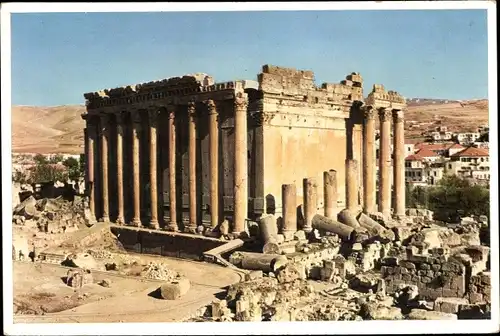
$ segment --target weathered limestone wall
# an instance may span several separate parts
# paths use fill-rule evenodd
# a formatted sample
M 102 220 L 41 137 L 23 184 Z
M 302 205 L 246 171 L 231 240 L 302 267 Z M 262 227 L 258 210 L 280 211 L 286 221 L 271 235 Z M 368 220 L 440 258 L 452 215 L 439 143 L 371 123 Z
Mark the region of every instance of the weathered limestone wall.
M 265 65 L 259 77 L 259 89 L 263 94 L 262 103 L 264 188 L 267 209 L 275 209 L 276 213 L 281 212 L 281 185 L 293 183 L 297 184 L 297 205 L 303 204 L 303 194 L 302 179 L 312 177 L 318 181 L 318 211 L 323 210 L 324 202 L 322 182 L 324 172 L 333 169 L 337 171 L 337 181 L 345 181 L 345 159 L 348 154 L 360 160 L 362 155 L 362 127 L 355 125 L 352 131 L 346 132 L 349 123 L 345 121 L 351 116 L 354 101 L 363 101 L 362 82 L 361 76 L 353 73 L 340 83 L 325 83 L 320 87 L 314 86 L 314 72 Z M 345 205 L 345 183 L 338 183 L 338 199 L 336 211 L 340 211 Z
M 303 204 L 303 190 L 302 179 L 312 177 L 318 181 L 318 209 L 322 209 L 324 204 L 323 185 L 323 172 L 332 169 L 337 170 L 337 181 L 345 181 L 345 130 L 341 129 L 342 125 L 337 125 L 338 129 L 328 129 L 318 130 L 313 127 L 307 128 L 283 127 L 265 126 L 263 131 L 264 135 L 264 148 L 269 154 L 264 156 L 264 194 L 269 208 L 269 203 L 274 197 L 274 207 L 277 214 L 281 213 L 282 204 L 281 195 L 281 187 L 283 183 L 294 183 L 297 188 L 297 205 Z M 344 205 L 345 189 L 345 183 L 338 183 L 337 190 L 338 190 L 337 211 L 341 210 Z
M 387 265 L 381 267 L 381 272 L 386 283 L 387 293 L 392 293 L 397 290 L 400 284 L 415 285 L 418 287 L 420 296 L 425 299 L 435 300 L 439 297 L 463 297 L 467 290 L 467 276 L 466 268 L 463 264 L 451 260 L 446 262 L 442 262 L 442 258 L 426 256 L 419 259 L 413 258 L 397 262 L 391 266 Z
M 137 230 L 133 228 L 125 227 L 111 227 L 112 233 L 116 235 L 118 239 L 126 250 L 138 253 L 143 253 L 182 258 L 199 260 L 203 260 L 203 252 L 207 251 L 222 245 L 226 243 L 215 239 L 179 233 L 175 233 L 154 231 L 147 231 Z

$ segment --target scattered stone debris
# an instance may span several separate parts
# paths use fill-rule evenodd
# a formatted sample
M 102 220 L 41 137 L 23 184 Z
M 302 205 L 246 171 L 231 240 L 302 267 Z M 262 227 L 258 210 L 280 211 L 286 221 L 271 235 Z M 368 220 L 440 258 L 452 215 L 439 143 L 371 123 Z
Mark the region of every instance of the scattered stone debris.
M 166 264 L 162 263 L 155 263 L 151 262 L 143 268 L 141 275 L 142 277 L 150 279 L 163 280 L 169 282 L 173 281 L 180 276 L 178 272 L 171 270 Z

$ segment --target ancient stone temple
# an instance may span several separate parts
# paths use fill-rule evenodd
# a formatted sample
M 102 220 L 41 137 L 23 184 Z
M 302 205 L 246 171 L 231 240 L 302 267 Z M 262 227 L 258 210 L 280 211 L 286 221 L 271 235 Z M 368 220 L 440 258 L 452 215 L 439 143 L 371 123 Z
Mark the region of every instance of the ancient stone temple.
M 84 94 L 88 111 L 81 117 L 86 121 L 85 136 L 87 164 L 86 179 L 89 190 L 91 211 L 97 219 L 127 225 L 194 233 L 199 226 L 214 228 L 227 218 L 234 233 L 244 232 L 248 220 L 254 220 L 267 212 L 284 216 L 283 230 L 297 231 L 297 206 L 303 215 L 302 229 L 309 230 L 311 214 L 321 211 L 328 217 L 334 216 L 343 208 L 371 213 L 380 212 L 386 216 L 403 217 L 405 212 L 403 112 L 406 100 L 395 92 L 386 90 L 377 84 L 364 100 L 361 75 L 352 73 L 339 83 L 325 83 L 318 87 L 314 84 L 314 72 L 264 65 L 257 81 L 247 80 L 217 83 L 210 76 L 203 74 L 190 75 Z M 380 125 L 380 174 L 376 177 L 375 130 L 377 117 Z M 393 140 L 394 153 L 391 153 L 391 132 Z

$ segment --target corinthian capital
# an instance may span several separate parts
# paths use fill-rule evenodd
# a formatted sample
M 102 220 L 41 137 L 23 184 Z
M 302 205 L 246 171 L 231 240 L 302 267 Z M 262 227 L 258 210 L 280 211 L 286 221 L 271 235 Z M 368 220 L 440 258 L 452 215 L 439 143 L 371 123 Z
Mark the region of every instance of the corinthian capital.
M 142 119 L 141 116 L 141 114 L 139 110 L 135 110 L 131 112 L 132 123 L 133 122 L 135 124 L 140 124 Z
M 396 123 L 403 122 L 404 118 L 404 114 L 402 110 L 393 110 L 392 112 L 393 122 Z
M 193 101 L 192 101 L 188 103 L 187 106 L 188 115 L 193 118 L 194 116 L 195 118 L 196 110 L 196 103 Z
M 373 120 L 375 119 L 375 109 L 371 106 L 365 106 L 364 108 L 363 106 L 363 111 L 364 117 L 366 121 Z
M 380 108 L 378 111 L 380 122 L 383 122 L 390 121 L 391 114 L 391 110 L 386 108 Z
M 207 100 L 206 103 L 208 109 L 208 113 L 211 114 L 217 114 L 216 106 L 214 101 L 210 99 L 211 100 Z
M 240 92 L 238 93 L 237 93 L 234 100 L 234 104 L 235 110 L 239 111 L 246 110 L 246 109 L 248 105 L 248 95 L 244 93 Z
M 159 112 L 158 108 L 154 107 L 149 109 L 148 110 L 148 115 L 150 123 L 156 123 L 158 118 Z

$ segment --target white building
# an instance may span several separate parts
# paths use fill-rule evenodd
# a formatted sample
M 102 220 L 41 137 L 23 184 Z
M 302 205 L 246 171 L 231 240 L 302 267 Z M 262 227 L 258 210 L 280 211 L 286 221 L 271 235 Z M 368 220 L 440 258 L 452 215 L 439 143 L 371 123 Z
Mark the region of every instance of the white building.
M 427 160 L 425 157 L 421 156 L 417 153 L 409 156 L 405 159 L 405 182 L 413 186 L 428 186 L 437 184 L 437 182 L 443 178 L 444 174 L 444 163 L 437 163 Z
M 459 133 L 455 134 L 455 136 L 458 142 L 463 145 L 469 145 L 477 141 L 481 135 L 479 132 L 469 132 L 465 133 Z
M 489 151 L 485 149 L 473 147 L 472 146 L 450 156 L 450 161 L 446 163 L 446 170 L 447 174 L 453 174 L 480 182 L 488 182 L 490 179 L 490 172 Z

